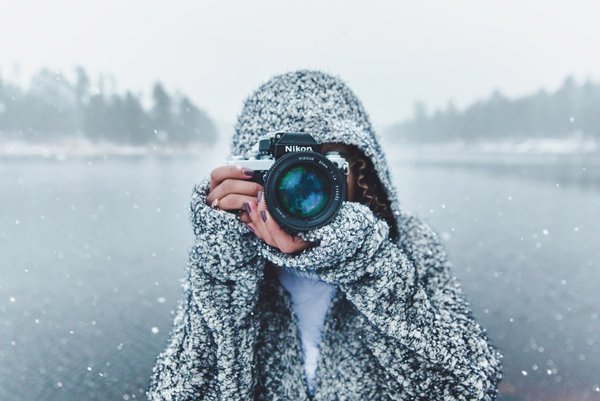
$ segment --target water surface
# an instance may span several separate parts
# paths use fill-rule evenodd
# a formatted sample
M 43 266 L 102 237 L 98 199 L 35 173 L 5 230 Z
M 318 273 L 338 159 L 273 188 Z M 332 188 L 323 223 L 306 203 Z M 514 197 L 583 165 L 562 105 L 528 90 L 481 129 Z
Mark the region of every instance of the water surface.
M 82 158 L 59 161 L 38 159 L 0 160 L 0 400 L 103 400 L 142 399 L 155 357 L 164 347 L 181 290 L 180 283 L 193 237 L 186 210 L 194 184 L 210 171 L 215 157 Z M 549 166 L 522 167 L 403 163 L 395 161 L 393 170 L 402 205 L 427 220 L 440 235 L 477 316 L 492 340 L 504 353 L 505 378 L 501 387 L 503 400 L 534 400 L 599 399 L 600 340 L 600 252 L 600 180 L 592 168 Z

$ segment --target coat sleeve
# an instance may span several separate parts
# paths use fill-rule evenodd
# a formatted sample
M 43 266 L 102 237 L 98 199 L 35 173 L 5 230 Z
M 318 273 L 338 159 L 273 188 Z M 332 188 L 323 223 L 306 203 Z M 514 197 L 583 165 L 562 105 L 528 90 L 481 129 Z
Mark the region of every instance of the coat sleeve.
M 444 250 L 431 229 L 414 217 L 403 214 L 400 245 L 393 242 L 388 237 L 389 227 L 385 222 L 375 217 L 368 207 L 355 203 L 345 203 L 331 225 L 302 234 L 303 239 L 318 243 L 316 247 L 295 255 L 284 254 L 273 248 L 265 247 L 262 253 L 279 265 L 305 271 L 312 270 L 324 281 L 338 286 L 357 310 L 363 322 L 362 336 L 373 354 L 402 391 L 414 400 L 491 400 L 495 398 L 500 377 L 500 355 L 489 343 L 485 332 L 474 319 L 456 278 L 452 274 Z
M 206 181 L 195 188 L 191 204 L 190 212 L 196 238 L 196 242 L 190 253 L 186 279 L 183 284 L 184 296 L 180 303 L 166 350 L 160 354 L 155 365 L 147 395 L 149 400 L 207 400 L 252 399 L 255 385 L 254 362 L 254 346 L 257 324 L 253 311 L 258 298 L 258 286 L 264 264 L 258 256 L 257 240 L 232 214 L 210 208 L 205 204 L 209 185 Z

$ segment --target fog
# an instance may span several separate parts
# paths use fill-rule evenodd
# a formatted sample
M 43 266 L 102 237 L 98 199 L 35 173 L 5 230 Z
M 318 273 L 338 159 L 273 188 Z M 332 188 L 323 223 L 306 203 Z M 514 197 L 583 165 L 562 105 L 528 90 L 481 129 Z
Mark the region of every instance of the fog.
M 87 68 L 94 79 L 100 74 L 112 74 L 121 90 L 144 91 L 147 95 L 151 81 L 162 80 L 169 91 L 180 90 L 217 120 L 232 123 L 248 93 L 274 74 L 301 68 L 317 68 L 340 76 L 348 81 L 367 107 L 376 125 L 382 128 L 411 116 L 414 102 L 419 99 L 432 108 L 443 107 L 452 99 L 460 109 L 498 89 L 513 97 L 534 92 L 541 88 L 555 91 L 570 74 L 581 80 L 590 77 L 598 79 L 600 53 L 593 51 L 594 38 L 600 37 L 600 27 L 596 22 L 600 6 L 594 2 L 579 0 L 569 2 L 512 0 L 492 3 L 473 0 L 431 1 L 412 3 L 377 0 L 367 4 L 359 1 L 261 1 L 196 2 L 192 1 L 148 2 L 134 0 L 124 3 L 113 0 L 90 4 L 67 0 L 49 2 L 25 1 L 0 3 L 0 68 L 4 76 L 15 74 L 24 80 L 43 67 L 69 72 L 78 64 Z

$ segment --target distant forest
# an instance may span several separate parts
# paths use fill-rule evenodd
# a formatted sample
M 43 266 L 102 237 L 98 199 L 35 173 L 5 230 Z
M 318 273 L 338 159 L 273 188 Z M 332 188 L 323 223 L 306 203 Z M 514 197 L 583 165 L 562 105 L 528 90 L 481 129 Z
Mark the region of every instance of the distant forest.
M 518 98 L 510 99 L 497 90 L 487 99 L 476 102 L 462 111 L 457 110 L 450 102 L 445 110 L 438 110 L 428 115 L 425 105 L 419 102 L 415 103 L 413 119 L 391 126 L 386 132 L 386 137 L 392 142 L 400 142 L 423 143 L 461 141 L 467 142 L 488 141 L 495 141 L 507 139 L 562 138 L 575 133 L 600 140 L 600 84 L 589 81 L 579 84 L 570 76 L 557 91 L 551 93 L 541 90 L 534 94 Z
M 159 81 L 153 85 L 150 106 L 144 107 L 141 95 L 130 92 L 116 93 L 113 79 L 100 76 L 96 82 L 92 82 L 85 70 L 78 66 L 72 83 L 62 72 L 43 69 L 33 76 L 27 89 L 3 79 L 0 74 L 0 139 L 14 139 L 41 142 L 51 142 L 71 138 L 85 138 L 95 142 L 100 141 L 131 145 L 173 145 L 180 146 L 194 143 L 211 144 L 216 141 L 217 135 L 215 126 L 209 117 L 185 95 L 168 93 Z

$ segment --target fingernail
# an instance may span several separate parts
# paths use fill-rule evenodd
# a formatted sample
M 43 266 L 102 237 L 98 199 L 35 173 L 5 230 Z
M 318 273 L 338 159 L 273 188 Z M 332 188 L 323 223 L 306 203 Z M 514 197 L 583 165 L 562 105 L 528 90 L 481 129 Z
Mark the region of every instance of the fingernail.
M 242 172 L 244 175 L 252 177 L 254 174 L 254 169 L 244 168 L 243 167 Z
M 262 198 L 262 191 L 258 191 L 257 198 L 257 203 L 261 203 L 260 202 Z
M 251 210 L 250 206 L 248 202 L 244 202 L 243 206 L 245 210 L 248 214 L 249 215 L 251 215 Z
M 267 216 L 266 211 L 262 210 L 260 211 L 261 217 L 264 223 L 268 222 L 267 221 Z
M 249 225 L 245 226 L 253 233 L 255 233 L 255 230 Z
M 216 199 L 212 202 L 211 207 L 214 208 L 215 208 L 217 204 L 218 200 Z

